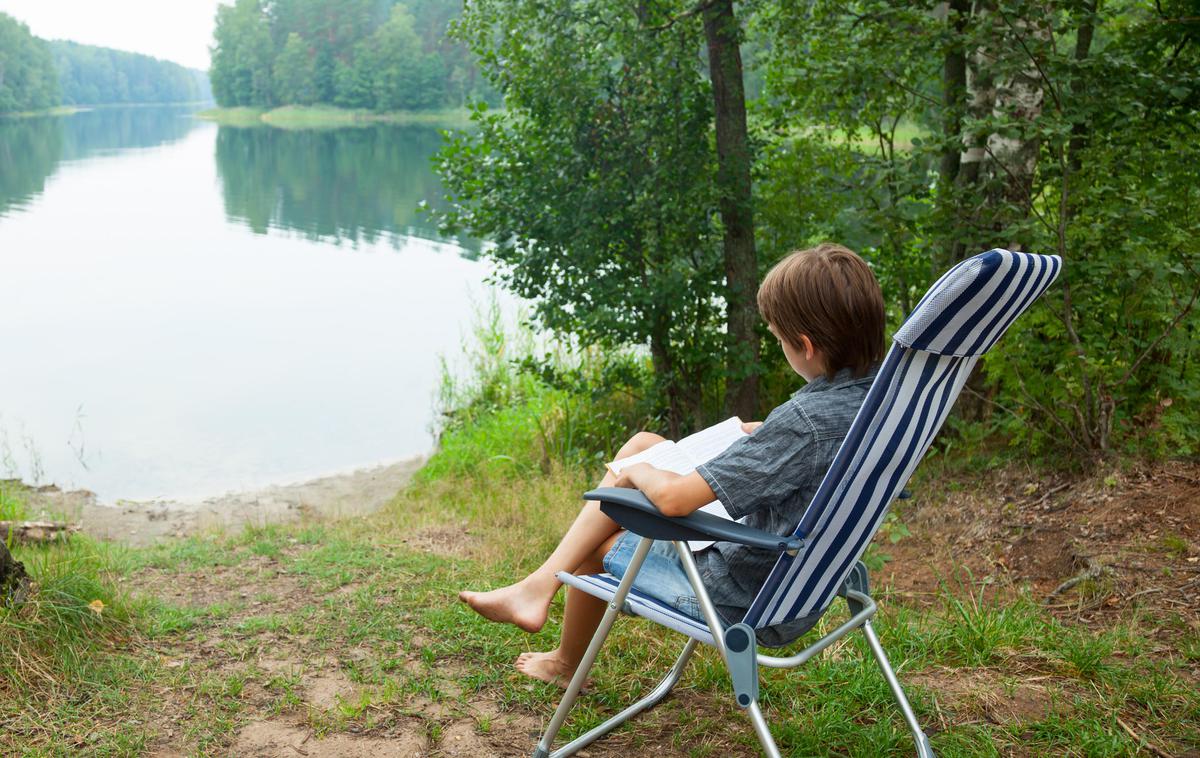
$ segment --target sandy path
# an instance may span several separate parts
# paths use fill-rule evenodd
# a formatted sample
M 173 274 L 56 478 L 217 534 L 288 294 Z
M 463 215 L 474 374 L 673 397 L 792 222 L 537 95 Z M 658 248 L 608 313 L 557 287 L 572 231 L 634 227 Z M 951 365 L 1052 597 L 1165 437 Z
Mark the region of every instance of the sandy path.
M 52 486 L 34 489 L 29 496 L 31 511 L 80 523 L 84 532 L 103 539 L 139 546 L 150 544 L 162 537 L 185 536 L 211 530 L 236 531 L 247 525 L 290 522 L 306 517 L 334 518 L 365 514 L 378 510 L 393 498 L 423 463 L 423 458 L 419 457 L 400 462 L 312 480 L 304 483 L 272 486 L 249 492 L 231 493 L 199 500 L 120 501 L 116 506 L 99 503 L 93 493 L 83 490 L 64 492 Z

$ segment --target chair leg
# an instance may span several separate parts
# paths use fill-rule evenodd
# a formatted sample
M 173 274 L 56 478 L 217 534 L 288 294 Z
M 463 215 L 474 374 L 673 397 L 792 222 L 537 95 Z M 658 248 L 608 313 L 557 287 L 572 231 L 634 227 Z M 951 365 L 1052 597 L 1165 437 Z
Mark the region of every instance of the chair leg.
M 780 758 L 780 753 L 762 713 L 757 700 L 754 700 L 746 709 L 764 752 L 770 758 Z
M 675 541 L 675 546 L 682 565 L 696 594 L 699 606 L 714 638 L 715 644 L 732 678 L 736 675 L 730 658 L 731 653 L 726 647 L 721 621 L 699 573 L 698 567 L 687 543 L 683 541 Z M 765 753 L 770 758 L 780 758 L 780 753 L 759 706 L 756 692 L 753 700 L 745 708 Z M 752 634 L 749 644 L 756 645 Z M 755 676 L 759 675 L 755 666 Z
M 633 582 L 649 551 L 653 540 L 644 536 L 640 540 L 628 567 L 596 631 L 543 736 L 535 749 L 534 758 L 547 758 L 550 754 L 550 748 L 580 693 L 598 653 L 622 608 Z
M 572 755 L 642 712 L 654 706 L 668 695 L 679 680 L 692 654 L 698 645 L 697 639 L 689 639 L 679 657 L 664 677 L 647 695 L 602 723 L 551 754 L 551 758 L 558 758 Z
M 912 709 L 869 619 L 863 624 L 862 628 L 872 652 L 896 700 L 913 736 L 919 758 L 934 758 L 935 754 L 927 737 L 921 728 Z

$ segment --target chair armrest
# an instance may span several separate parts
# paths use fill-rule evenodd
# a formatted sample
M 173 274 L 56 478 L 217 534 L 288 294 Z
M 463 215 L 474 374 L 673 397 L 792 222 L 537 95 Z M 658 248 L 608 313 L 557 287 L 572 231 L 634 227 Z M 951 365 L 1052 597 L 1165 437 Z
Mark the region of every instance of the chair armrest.
M 727 519 L 698 511 L 684 517 L 670 517 L 663 515 L 641 491 L 627 488 L 605 487 L 584 493 L 586 499 L 600 501 L 602 511 L 624 528 L 641 536 L 662 540 L 708 540 L 734 542 L 752 547 L 780 552 L 795 552 L 803 546 L 803 540 L 795 537 L 783 537 Z

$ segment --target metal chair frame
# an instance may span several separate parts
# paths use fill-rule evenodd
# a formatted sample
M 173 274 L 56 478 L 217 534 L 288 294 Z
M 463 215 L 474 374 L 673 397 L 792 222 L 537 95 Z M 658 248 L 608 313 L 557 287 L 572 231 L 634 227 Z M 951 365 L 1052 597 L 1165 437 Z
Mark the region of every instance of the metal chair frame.
M 861 629 L 914 739 L 919 758 L 933 758 L 934 752 L 914 713 L 871 623 L 878 607 L 870 595 L 866 567 L 859 561 L 839 593 L 846 599 L 851 614 L 849 619 L 794 656 L 779 657 L 757 653 L 756 643 L 734 653 L 726 643 L 726 634 L 744 624 L 725 628 L 702 581 L 694 558 L 686 541 L 672 540 L 673 544 L 694 590 L 705 621 L 721 656 L 735 683 L 735 702 L 746 711 L 765 754 L 773 758 L 779 758 L 780 753 L 759 705 L 756 686 L 759 666 L 771 668 L 794 668 L 804 663 L 856 629 Z M 689 638 L 679 656 L 663 678 L 647 695 L 581 736 L 556 750 L 550 750 L 575 703 L 603 644 L 620 613 L 626 609 L 626 599 L 654 539 L 643 536 L 621 581 L 559 705 L 533 753 L 533 758 L 559 758 L 572 755 L 627 721 L 662 701 L 678 682 L 700 640 Z M 736 686 L 740 677 L 745 682 L 746 671 L 754 677 L 754 687 Z

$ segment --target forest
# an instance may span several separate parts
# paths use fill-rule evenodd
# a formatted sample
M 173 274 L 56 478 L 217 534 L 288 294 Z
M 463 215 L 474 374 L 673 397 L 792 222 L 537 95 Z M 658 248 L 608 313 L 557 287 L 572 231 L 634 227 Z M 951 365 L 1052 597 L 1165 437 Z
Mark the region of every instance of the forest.
M 145 55 L 65 41 L 56 40 L 48 43 L 58 70 L 61 101 L 63 105 L 186 102 L 211 100 L 205 73 Z
M 449 0 L 414 0 L 404 3 L 369 0 L 280 0 L 268 4 L 257 0 L 237 0 L 235 4 L 218 8 L 210 77 L 215 99 L 220 106 L 326 105 L 379 111 L 416 110 L 463 106 L 469 99 L 494 97 L 494 93 L 479 75 L 468 47 L 445 35 L 460 6 Z
M 57 73 L 52 56 L 45 42 L 36 38 L 29 32 L 28 27 L 5 14 L 0 13 L 0 113 L 42 110 L 59 104 Z
M 476 110 L 476 130 L 459 132 L 441 155 L 441 170 L 454 198 L 444 224 L 493 240 L 506 286 L 535 302 L 537 323 L 582 345 L 613 351 L 649 344 L 653 367 L 643 396 L 657 399 L 645 410 L 673 432 L 697 428 L 731 412 L 755 418 L 789 391 L 776 350 L 758 322 L 752 294 L 764 270 L 790 250 L 829 238 L 865 254 L 882 283 L 895 327 L 939 274 L 958 260 L 993 247 L 1059 254 L 1065 262 L 1061 281 L 1009 335 L 971 380 L 959 409 L 973 431 L 1081 461 L 1119 450 L 1188 455 L 1200 448 L 1200 372 L 1195 371 L 1200 223 L 1200 20 L 1183 1 L 927 2 L 700 3 L 660 0 L 636 6 L 556 0 L 482 0 L 470 4 L 455 33 L 478 54 L 484 74 L 504 96 L 505 111 Z M 744 95 L 750 78 L 762 80 L 762 97 Z
M 0 12 L 0 113 L 37 111 L 59 106 L 134 103 L 160 103 L 201 101 L 211 99 L 206 77 L 202 72 L 144 55 L 65 41 L 46 41 L 33 36 L 26 25 Z

